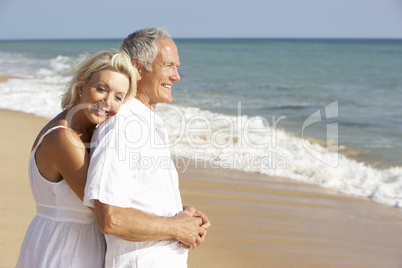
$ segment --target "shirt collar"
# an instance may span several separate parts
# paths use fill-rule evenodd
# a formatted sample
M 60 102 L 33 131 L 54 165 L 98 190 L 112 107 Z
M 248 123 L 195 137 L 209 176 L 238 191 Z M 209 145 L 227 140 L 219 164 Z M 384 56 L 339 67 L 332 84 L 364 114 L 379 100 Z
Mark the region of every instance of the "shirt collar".
M 163 126 L 163 120 L 144 104 L 136 98 L 132 98 L 132 99 L 126 102 L 126 104 L 129 108 L 133 114 L 136 114 L 153 121 L 158 128 Z

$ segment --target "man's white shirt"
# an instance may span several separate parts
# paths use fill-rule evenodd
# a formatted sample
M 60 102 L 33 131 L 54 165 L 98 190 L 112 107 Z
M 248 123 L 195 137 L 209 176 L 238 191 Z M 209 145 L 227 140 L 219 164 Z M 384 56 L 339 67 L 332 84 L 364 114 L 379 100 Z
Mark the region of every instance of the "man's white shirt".
M 137 99 L 132 99 L 123 105 L 118 114 L 99 126 L 93 134 L 92 143 L 91 157 L 84 199 L 84 204 L 94 208 L 94 200 L 98 200 L 102 203 L 125 208 L 136 208 L 160 216 L 174 216 L 183 209 L 179 189 L 177 172 L 168 148 L 168 136 L 162 120 Z M 187 250 L 177 247 L 177 241 L 163 241 L 133 242 L 127 241 L 112 235 L 106 235 L 107 249 L 105 267 L 187 267 Z

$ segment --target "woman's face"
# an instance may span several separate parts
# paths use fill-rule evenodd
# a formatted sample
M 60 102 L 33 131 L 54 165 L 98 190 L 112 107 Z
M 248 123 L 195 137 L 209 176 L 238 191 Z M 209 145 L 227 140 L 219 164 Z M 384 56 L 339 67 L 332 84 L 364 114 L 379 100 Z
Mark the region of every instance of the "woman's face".
M 117 113 L 123 102 L 129 88 L 129 80 L 126 75 L 109 69 L 107 69 L 94 73 L 87 83 L 76 89 L 80 95 L 80 105 L 82 105 L 84 113 L 92 123 L 97 124 L 101 123 Z

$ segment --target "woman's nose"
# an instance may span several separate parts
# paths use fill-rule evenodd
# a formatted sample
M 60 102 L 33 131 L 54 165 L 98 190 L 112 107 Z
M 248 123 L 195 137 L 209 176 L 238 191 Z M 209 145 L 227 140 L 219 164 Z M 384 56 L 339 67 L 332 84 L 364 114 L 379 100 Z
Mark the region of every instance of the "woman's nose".
M 104 103 L 105 101 L 105 106 L 106 108 L 110 108 L 110 106 L 111 106 L 113 102 L 113 98 L 112 94 L 108 94 L 105 96 Z

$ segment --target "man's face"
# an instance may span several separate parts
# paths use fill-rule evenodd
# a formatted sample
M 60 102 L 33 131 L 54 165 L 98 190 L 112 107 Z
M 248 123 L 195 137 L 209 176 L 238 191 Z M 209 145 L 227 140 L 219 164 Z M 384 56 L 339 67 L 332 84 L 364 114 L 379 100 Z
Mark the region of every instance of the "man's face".
M 171 102 L 173 99 L 171 91 L 174 82 L 180 80 L 180 76 L 178 72 L 178 68 L 180 64 L 177 48 L 174 42 L 170 39 L 163 39 L 155 42 L 158 48 L 158 52 L 156 57 L 152 63 L 152 71 L 147 71 L 141 65 L 140 70 L 141 81 L 139 81 L 138 88 L 139 93 L 144 96 L 138 96 L 143 103 L 148 106 L 153 107 L 158 103 L 162 103 Z

